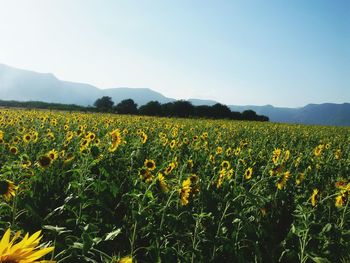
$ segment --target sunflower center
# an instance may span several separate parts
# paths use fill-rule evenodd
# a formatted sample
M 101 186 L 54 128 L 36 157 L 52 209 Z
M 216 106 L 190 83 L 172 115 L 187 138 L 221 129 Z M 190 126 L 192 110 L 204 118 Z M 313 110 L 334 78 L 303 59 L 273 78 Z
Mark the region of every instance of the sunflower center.
M 0 195 L 3 195 L 7 193 L 10 185 L 9 184 L 7 181 L 3 180 L 1 180 L 0 183 Z
M 151 162 L 147 162 L 146 166 L 148 167 L 146 168 L 153 168 L 154 166 L 155 165 Z
M 42 156 L 39 160 L 39 164 L 44 167 L 50 165 L 51 161 L 50 157 L 46 156 Z

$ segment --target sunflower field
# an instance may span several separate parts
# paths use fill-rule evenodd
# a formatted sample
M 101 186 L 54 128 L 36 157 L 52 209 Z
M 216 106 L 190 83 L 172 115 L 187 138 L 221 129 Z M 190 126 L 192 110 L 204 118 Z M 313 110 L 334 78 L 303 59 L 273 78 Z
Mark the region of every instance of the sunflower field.
M 38 262 L 45 259 L 49 262 L 270 262 L 350 262 L 350 128 L 294 125 L 237 121 L 161 118 L 106 114 L 13 109 L 0 109 L 0 232 L 3 237 L 0 243 L 0 262 Z M 29 234 L 23 238 L 18 230 Z

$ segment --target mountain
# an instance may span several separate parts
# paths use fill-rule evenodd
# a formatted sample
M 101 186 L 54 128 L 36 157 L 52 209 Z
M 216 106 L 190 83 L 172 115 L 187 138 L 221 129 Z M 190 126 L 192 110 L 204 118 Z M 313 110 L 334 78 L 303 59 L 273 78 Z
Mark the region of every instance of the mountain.
M 269 117 L 270 121 L 277 122 L 306 124 L 327 125 L 346 126 L 350 126 L 350 104 L 348 103 L 339 104 L 329 103 L 325 103 L 321 104 L 309 104 L 303 107 L 297 108 L 293 108 L 273 107 L 272 105 L 258 106 L 235 106 L 233 105 L 229 106 L 232 111 L 242 111 L 250 109 L 255 111 L 258 115 L 264 115 Z
M 114 102 L 119 103 L 121 100 L 131 98 L 140 106 L 152 100 L 156 100 L 162 103 L 174 101 L 174 99 L 166 97 L 159 93 L 147 88 L 124 88 L 100 89 L 94 86 L 87 84 L 64 81 L 57 79 L 52 73 L 39 73 L 31 71 L 14 68 L 0 63 L 0 100 L 34 101 L 38 101 L 81 105 L 85 106 L 94 104 L 95 100 L 103 96 L 110 96 Z M 323 104 L 309 104 L 304 107 L 294 108 L 275 107 L 271 105 L 259 106 L 250 105 L 244 106 L 229 105 L 232 111 L 254 110 L 257 114 L 268 116 L 272 122 L 278 122 L 327 125 L 350 126 L 350 103 L 345 103 L 341 104 L 325 103 Z M 188 99 L 194 105 L 207 105 L 212 106 L 218 102 L 212 100 Z
M 162 103 L 173 101 L 175 99 L 168 98 L 159 93 L 147 88 L 126 88 L 100 89 L 94 86 L 87 84 L 64 81 L 59 80 L 52 73 L 39 73 L 31 71 L 13 68 L 3 64 L 0 64 L 0 99 L 5 100 L 30 101 L 40 101 L 57 103 L 74 104 L 86 106 L 91 105 L 99 98 L 103 96 L 108 96 L 112 97 L 113 101 L 117 103 L 124 99 L 131 98 L 139 105 L 145 104 L 151 100 L 157 100 Z

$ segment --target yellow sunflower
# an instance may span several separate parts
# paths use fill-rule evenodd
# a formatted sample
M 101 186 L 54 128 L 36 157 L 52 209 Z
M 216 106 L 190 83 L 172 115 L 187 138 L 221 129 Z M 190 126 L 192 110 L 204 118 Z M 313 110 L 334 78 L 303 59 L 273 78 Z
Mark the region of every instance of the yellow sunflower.
M 18 148 L 14 146 L 11 146 L 10 149 L 9 149 L 12 154 L 16 155 L 18 152 Z
M 54 250 L 54 247 L 40 247 L 38 246 L 42 236 L 40 236 L 41 232 L 42 231 L 38 231 L 31 236 L 27 233 L 22 240 L 15 244 L 15 242 L 20 236 L 20 232 L 17 232 L 14 236 L 10 242 L 10 228 L 5 233 L 0 242 L 0 262 L 9 263 L 31 263 L 40 262 L 53 263 L 56 261 L 36 261 Z
M 189 202 L 189 198 L 192 187 L 191 186 L 191 178 L 187 178 L 187 179 L 183 181 L 182 186 L 181 190 L 180 188 L 179 191 L 180 197 L 180 201 L 181 205 L 187 205 Z
M 147 159 L 144 161 L 144 165 L 148 170 L 152 171 L 156 168 L 155 161 L 151 159 L 149 159 L 151 160 Z
M 120 263 L 132 263 L 133 261 L 132 262 L 132 257 L 131 256 L 127 256 L 122 258 L 117 262 Z
M 169 190 L 168 186 L 163 175 L 164 174 L 158 173 L 158 182 L 161 189 L 164 193 L 167 193 Z
M 47 155 L 51 160 L 56 160 L 58 157 L 58 150 L 57 152 L 54 148 L 53 150 L 49 151 Z
M 311 202 L 312 206 L 315 206 L 316 204 L 317 197 L 319 193 L 319 190 L 317 189 L 313 189 L 313 192 L 311 196 Z
M 24 143 L 29 143 L 31 139 L 31 135 L 28 133 L 26 134 L 24 134 L 22 138 Z
M 253 170 L 250 166 L 247 170 L 246 168 L 245 175 L 245 179 L 247 179 L 247 180 L 251 178 L 252 176 Z
M 18 187 L 19 186 L 15 186 L 15 185 L 12 181 L 8 180 L 0 180 L 0 195 L 2 195 L 5 200 L 8 201 L 10 200 L 12 196 L 15 196 L 16 192 L 15 192 Z M 2 262 L 1 260 L 0 262 Z

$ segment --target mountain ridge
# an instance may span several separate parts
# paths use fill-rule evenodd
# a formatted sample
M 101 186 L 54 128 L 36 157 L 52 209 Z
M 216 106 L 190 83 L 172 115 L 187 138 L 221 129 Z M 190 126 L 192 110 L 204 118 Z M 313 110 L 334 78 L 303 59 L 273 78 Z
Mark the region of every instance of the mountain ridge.
M 125 87 L 102 89 L 92 85 L 83 83 L 60 80 L 53 73 L 41 73 L 33 71 L 16 68 L 0 63 L 0 99 L 5 100 L 30 101 L 39 101 L 55 103 L 75 104 L 85 106 L 92 105 L 96 99 L 105 96 L 111 96 L 113 101 L 117 103 L 124 99 L 132 98 L 140 107 L 150 101 L 156 100 L 162 103 L 173 102 L 175 99 L 167 97 L 160 93 L 149 88 L 131 88 Z M 233 111 L 254 110 L 257 114 L 268 116 L 272 122 L 278 122 L 345 126 L 350 126 L 350 104 L 346 102 L 341 104 L 331 103 L 325 103 L 319 104 L 311 103 L 303 107 L 294 108 L 284 107 L 275 107 L 269 104 L 261 106 L 249 105 L 240 106 L 236 105 L 226 105 Z M 187 100 L 196 106 L 201 105 L 206 105 L 211 106 L 217 103 L 215 100 L 198 99 L 192 98 Z

